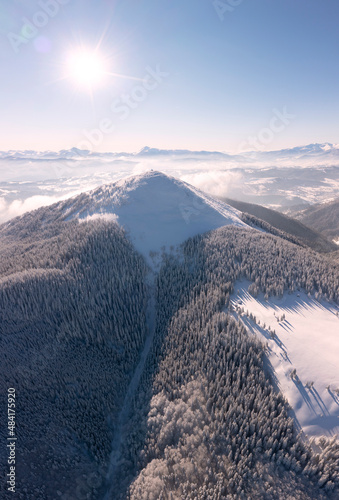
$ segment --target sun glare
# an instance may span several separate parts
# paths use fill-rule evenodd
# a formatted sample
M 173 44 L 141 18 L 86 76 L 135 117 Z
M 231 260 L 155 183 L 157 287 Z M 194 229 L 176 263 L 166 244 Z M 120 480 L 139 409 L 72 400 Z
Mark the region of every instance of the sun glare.
M 87 89 L 92 89 L 100 85 L 104 80 L 106 74 L 105 63 L 103 57 L 95 51 L 83 50 L 71 53 L 68 59 L 68 64 L 69 76 L 77 86 Z

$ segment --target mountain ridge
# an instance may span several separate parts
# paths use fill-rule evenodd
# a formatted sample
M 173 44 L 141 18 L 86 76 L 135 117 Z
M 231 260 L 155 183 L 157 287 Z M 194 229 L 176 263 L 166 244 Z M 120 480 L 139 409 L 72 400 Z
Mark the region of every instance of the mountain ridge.
M 329 239 L 333 241 L 339 242 L 339 198 L 325 203 L 318 203 L 298 211 L 292 212 L 292 216 L 301 222 L 322 234 Z
M 326 143 L 313 143 L 305 145 L 275 150 L 255 149 L 257 150 L 235 151 L 198 150 L 180 149 L 164 149 L 146 146 L 135 152 L 111 151 L 102 152 L 74 147 L 57 151 L 48 150 L 44 151 L 26 150 L 16 150 L 0 151 L 0 159 L 8 159 L 12 160 L 19 159 L 44 160 L 49 159 L 68 159 L 91 158 L 100 157 L 104 158 L 126 156 L 136 157 L 151 156 L 184 156 L 188 155 L 205 156 L 212 155 L 231 160 L 244 157 L 245 158 L 249 155 L 248 160 L 256 156 L 260 158 L 268 157 L 268 159 L 275 156 L 294 156 L 297 158 L 304 158 L 317 156 L 332 157 L 339 158 L 339 144 Z
M 277 229 L 283 231 L 296 237 L 303 243 L 317 251 L 326 253 L 336 251 L 337 249 L 336 245 L 329 240 L 318 231 L 312 228 L 298 220 L 283 214 L 280 212 L 252 203 L 248 203 L 226 197 L 220 197 L 221 200 L 243 212 L 254 216 L 266 222 Z
M 42 210 L 46 217 L 57 217 L 67 220 L 77 219 L 82 222 L 98 218 L 114 221 L 124 228 L 137 249 L 148 258 L 150 252 L 160 252 L 162 248 L 174 247 L 182 243 L 188 238 L 229 224 L 250 229 L 248 225 L 242 221 L 240 212 L 234 208 L 209 196 L 198 189 L 182 181 L 158 171 L 150 171 L 143 174 L 126 178 L 110 184 L 104 185 L 90 191 L 38 210 Z

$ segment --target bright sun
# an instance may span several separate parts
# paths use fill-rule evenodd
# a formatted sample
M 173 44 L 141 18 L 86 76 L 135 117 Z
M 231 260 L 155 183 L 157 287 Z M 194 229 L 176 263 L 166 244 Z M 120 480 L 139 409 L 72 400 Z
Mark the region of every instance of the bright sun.
M 71 53 L 68 59 L 68 63 L 69 77 L 80 87 L 88 89 L 92 89 L 102 83 L 106 75 L 105 64 L 103 57 L 95 51 L 85 50 L 81 50 L 76 52 Z

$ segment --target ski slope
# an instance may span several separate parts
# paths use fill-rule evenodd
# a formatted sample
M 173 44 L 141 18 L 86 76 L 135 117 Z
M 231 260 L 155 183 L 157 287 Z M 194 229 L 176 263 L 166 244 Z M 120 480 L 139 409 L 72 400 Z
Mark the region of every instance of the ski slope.
M 339 326 L 338 307 L 325 302 L 321 303 L 301 292 L 285 295 L 280 299 L 271 297 L 267 302 L 261 295 L 256 299 L 248 293 L 249 282 L 237 282 L 232 302 L 234 309 L 234 315 L 242 321 L 249 331 L 255 334 L 268 345 L 267 353 L 269 368 L 273 370 L 274 381 L 289 402 L 297 424 L 307 436 L 330 436 L 339 435 Z M 246 312 L 255 316 L 255 320 L 248 318 Z

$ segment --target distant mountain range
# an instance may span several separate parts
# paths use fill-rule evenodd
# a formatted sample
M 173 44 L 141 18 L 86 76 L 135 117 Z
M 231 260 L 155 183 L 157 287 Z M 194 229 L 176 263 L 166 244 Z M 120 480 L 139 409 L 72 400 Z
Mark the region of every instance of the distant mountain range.
M 98 158 L 107 159 L 149 157 L 163 157 L 194 158 L 198 159 L 211 158 L 238 163 L 256 164 L 262 161 L 265 165 L 269 164 L 273 166 L 278 159 L 281 164 L 312 166 L 320 164 L 333 165 L 337 165 L 339 161 L 339 145 L 328 143 L 319 144 L 315 143 L 310 145 L 272 151 L 264 150 L 242 151 L 231 153 L 216 151 L 168 150 L 146 147 L 135 153 L 117 152 L 95 152 L 91 150 L 81 149 L 74 147 L 68 150 L 60 150 L 59 152 L 47 151 L 40 152 L 32 150 L 12 150 L 0 152 L 0 159 L 9 160 L 29 160 L 33 161 L 60 160 L 81 160 Z
M 240 152 L 236 154 L 214 151 L 164 150 L 146 147 L 135 153 L 119 152 L 98 153 L 74 148 L 57 152 L 15 151 L 0 152 L 0 222 L 30 209 L 49 204 L 54 201 L 133 175 L 154 169 L 159 170 L 189 183 L 213 196 L 222 196 L 250 203 L 262 205 L 283 212 L 293 208 L 300 210 L 316 203 L 322 203 L 339 197 L 339 166 L 338 145 L 325 143 L 274 151 Z

